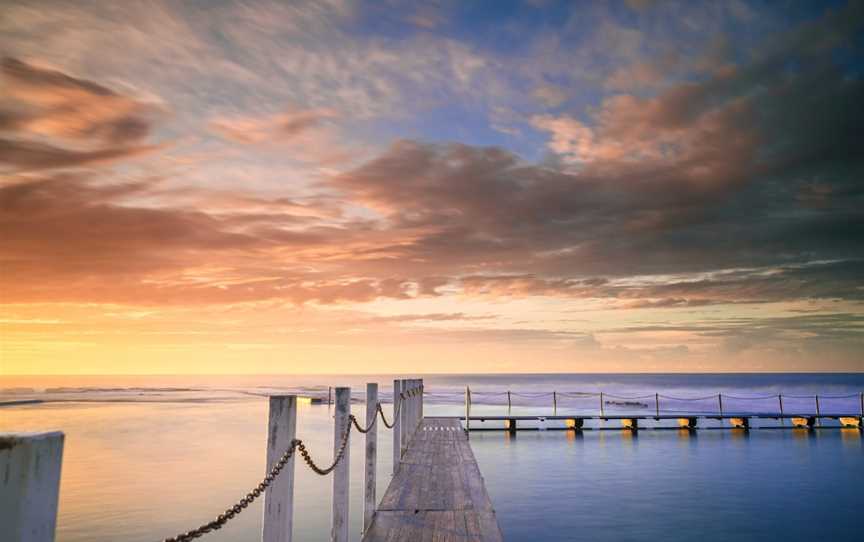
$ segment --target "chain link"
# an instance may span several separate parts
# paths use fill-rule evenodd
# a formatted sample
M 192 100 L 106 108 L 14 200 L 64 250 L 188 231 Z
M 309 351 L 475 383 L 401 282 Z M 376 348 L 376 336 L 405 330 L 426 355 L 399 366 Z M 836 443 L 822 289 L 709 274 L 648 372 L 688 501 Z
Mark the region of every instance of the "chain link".
M 396 425 L 398 418 L 399 413 L 401 409 L 401 401 L 394 410 L 393 414 L 394 418 L 392 423 L 388 423 L 384 412 L 381 403 L 378 403 L 377 409 L 382 421 L 387 429 L 392 429 Z
M 166 538 L 163 542 L 187 542 L 219 529 L 250 505 L 254 501 L 265 491 L 276 478 L 293 455 L 296 449 L 302 446 L 302 442 L 295 439 L 262 481 L 234 505 L 227 509 L 214 520 L 197 528 L 170 538 Z
M 364 428 L 361 427 L 357 419 L 354 415 L 350 415 L 349 418 L 358 432 L 365 434 L 369 432 L 374 426 L 377 420 L 377 407 L 376 409 L 376 414 L 373 418 L 371 422 Z

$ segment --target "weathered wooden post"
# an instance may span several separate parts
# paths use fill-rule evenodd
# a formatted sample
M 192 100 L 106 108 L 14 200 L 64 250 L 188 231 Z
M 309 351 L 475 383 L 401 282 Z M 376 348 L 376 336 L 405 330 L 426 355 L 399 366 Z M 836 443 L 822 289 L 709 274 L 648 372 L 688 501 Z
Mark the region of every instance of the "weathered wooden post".
M 402 409 L 400 409 L 400 423 L 402 426 L 400 433 L 401 437 L 400 448 L 400 459 L 407 448 L 407 443 L 410 436 L 411 413 L 410 380 L 404 378 L 401 382 L 401 392 L 406 395 L 402 400 L 404 404 Z
M 553 390 L 553 415 L 557 415 L 557 395 L 556 391 Z
M 290 542 L 292 538 L 294 474 L 294 456 L 292 455 L 281 472 L 265 491 L 264 496 L 262 531 L 262 542 Z M 269 411 L 265 474 L 270 472 L 295 439 L 296 431 L 297 397 L 293 395 L 278 395 L 269 397 Z
M 471 402 L 470 391 L 470 387 L 466 386 L 465 399 L 465 407 L 466 429 L 466 433 L 470 434 L 470 412 Z
M 400 397 L 401 391 L 401 380 L 397 379 L 393 381 L 393 458 L 393 474 L 395 475 L 398 470 L 401 458 L 401 431 L 402 429 L 400 421 L 401 417 L 402 402 Z
M 262 524 L 262 538 L 264 542 L 290 542 L 292 535 L 293 510 L 294 458 L 293 455 L 286 464 L 281 473 L 265 491 L 264 498 L 264 518 Z M 265 473 L 269 473 L 293 441 L 296 434 L 296 423 L 297 401 L 294 395 L 282 395 L 269 397 L 269 409 L 268 432 Z
M 784 410 L 783 403 L 782 394 L 779 394 L 778 397 L 779 406 L 779 410 L 781 418 L 781 420 L 784 414 Z
M 512 407 L 511 400 L 511 393 L 508 389 L 507 394 L 507 399 L 508 409 L 508 413 L 510 413 Z
M 604 403 L 603 392 L 601 391 L 599 396 L 600 400 L 600 414 L 602 418 L 605 415 L 604 410 Z
M 410 431 L 408 442 L 410 443 L 414 436 L 418 425 L 418 415 L 419 411 L 418 406 L 418 399 L 417 390 L 418 384 L 416 379 L 410 379 L 411 399 L 411 408 L 410 412 L 411 416 Z
M 655 393 L 655 406 L 656 418 L 660 419 L 659 418 L 660 413 L 659 402 L 659 393 Z
M 364 522 L 363 527 L 364 533 L 370 526 L 376 510 L 376 477 L 377 455 L 377 424 L 378 390 L 378 383 L 367 383 L 366 392 L 366 425 L 372 428 L 365 434 L 365 475 L 364 498 Z
M 423 384 L 423 380 L 421 377 L 420 382 L 420 420 L 422 423 L 424 417 L 423 410 L 423 401 L 426 397 L 426 389 Z
M 46 432 L 42 433 L 0 433 L 0 537 L 5 542 L 53 542 L 56 526 L 64 436 L 63 432 Z
M 859 393 L 860 409 L 860 413 L 863 418 L 864 416 L 864 392 Z
M 414 423 L 414 407 L 415 407 L 413 391 L 413 380 L 410 379 L 405 380 L 404 388 L 407 393 L 405 426 L 403 429 L 403 454 L 407 449 L 409 442 L 413 435 Z
M 335 391 L 334 453 L 334 460 L 345 442 L 345 448 L 341 460 L 333 472 L 332 520 L 331 537 L 331 542 L 349 542 L 349 500 L 350 478 L 349 474 L 350 458 L 350 430 L 351 391 L 350 387 L 337 387 Z
M 328 386 L 328 397 L 327 402 L 328 406 L 332 404 L 332 387 Z
M 718 394 L 719 414 L 722 418 L 723 414 L 723 411 L 722 394 Z
M 421 379 L 414 379 L 415 387 L 415 423 L 414 430 L 415 432 L 419 429 L 422 418 L 421 410 L 422 396 Z

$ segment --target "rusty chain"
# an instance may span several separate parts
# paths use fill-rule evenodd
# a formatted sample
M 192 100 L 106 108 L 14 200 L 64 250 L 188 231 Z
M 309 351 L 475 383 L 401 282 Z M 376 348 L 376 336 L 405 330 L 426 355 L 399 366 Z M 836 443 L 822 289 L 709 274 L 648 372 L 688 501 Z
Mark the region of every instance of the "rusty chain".
M 382 421 L 386 428 L 390 429 L 394 428 L 397 422 L 398 418 L 399 411 L 401 410 L 401 401 L 398 406 L 394 410 L 394 416 L 393 423 L 388 423 L 384 412 L 382 407 L 380 403 L 378 404 L 377 409 Z
M 302 445 L 301 441 L 295 439 L 262 481 L 242 498 L 238 503 L 227 509 L 214 520 L 197 528 L 170 538 L 166 538 L 163 542 L 187 542 L 219 529 L 245 509 L 265 491 L 280 473 L 289 460 L 293 455 L 295 450 Z
M 187 542 L 219 529 L 245 509 L 261 495 L 272 483 L 281 472 L 294 453 L 298 451 L 309 468 L 314 472 L 323 476 L 327 475 L 333 471 L 343 458 L 348 445 L 352 425 L 361 433 L 366 433 L 371 430 L 377 420 L 377 415 L 366 428 L 362 428 L 354 415 L 349 415 L 349 422 L 342 437 L 341 444 L 332 464 L 325 468 L 320 467 L 315 463 L 302 440 L 294 439 L 287 449 L 261 482 L 234 505 L 227 509 L 214 520 L 195 529 L 164 539 L 163 542 Z M 387 422 L 380 401 L 375 407 L 387 428 L 392 428 L 395 424 L 404 399 L 422 393 L 422 387 L 418 387 L 399 394 L 400 400 L 394 411 L 394 421 L 392 425 Z

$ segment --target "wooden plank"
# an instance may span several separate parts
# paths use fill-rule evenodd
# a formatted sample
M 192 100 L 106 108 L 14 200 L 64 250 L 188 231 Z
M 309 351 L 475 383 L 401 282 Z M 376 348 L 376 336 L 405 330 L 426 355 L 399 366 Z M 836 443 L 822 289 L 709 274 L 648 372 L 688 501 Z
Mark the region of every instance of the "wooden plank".
M 458 419 L 425 418 L 421 423 L 379 506 L 371 526 L 363 537 L 364 542 L 426 541 L 433 542 L 501 542 L 502 536 L 493 507 L 468 440 Z

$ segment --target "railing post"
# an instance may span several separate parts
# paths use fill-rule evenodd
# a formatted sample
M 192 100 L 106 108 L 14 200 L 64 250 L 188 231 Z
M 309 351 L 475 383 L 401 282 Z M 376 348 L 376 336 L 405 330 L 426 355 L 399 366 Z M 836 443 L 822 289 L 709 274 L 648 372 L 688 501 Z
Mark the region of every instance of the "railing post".
M 349 536 L 349 498 L 350 478 L 349 474 L 350 458 L 350 433 L 346 442 L 343 457 L 333 472 L 332 520 L 331 537 L 331 542 L 348 542 Z M 350 429 L 351 391 L 350 387 L 337 387 L 335 391 L 334 453 L 334 460 L 342 445 L 343 438 Z
M 423 380 L 421 377 L 420 382 L 420 421 L 422 422 L 424 417 L 423 410 L 423 401 L 426 397 L 426 389 L 423 385 Z
M 723 411 L 722 394 L 718 394 L 719 414 L 722 418 L 723 414 Z
M 401 458 L 401 411 L 402 409 L 400 396 L 401 392 L 401 380 L 395 379 L 393 382 L 393 457 L 393 474 L 395 475 L 398 470 Z
M 553 390 L 553 415 L 557 415 L 557 392 Z
M 470 433 L 470 412 L 471 402 L 470 391 L 470 387 L 466 386 L 465 399 L 465 403 L 466 433 Z
M 784 409 L 783 405 L 782 394 L 778 394 L 779 410 L 781 418 L 781 420 L 784 413 Z
M 659 401 L 659 393 L 655 393 L 655 408 L 656 416 L 658 419 L 660 414 Z
M 366 426 L 372 426 L 365 436 L 365 476 L 364 499 L 364 516 L 363 531 L 367 531 L 372 522 L 377 504 L 376 497 L 377 436 L 377 423 L 373 423 L 377 418 L 378 396 L 378 383 L 367 383 L 366 390 Z
M 818 394 L 816 395 L 815 395 L 816 417 L 816 424 L 817 426 L 821 426 L 821 417 L 820 419 L 821 414 L 820 409 L 819 398 Z
M 262 531 L 262 542 L 290 542 L 292 538 L 294 474 L 294 456 L 292 455 L 279 475 L 265 491 L 264 496 Z M 265 473 L 269 473 L 295 439 L 296 429 L 297 399 L 295 395 L 279 395 L 269 397 L 269 414 Z
M 327 402 L 328 406 L 332 404 L 332 387 L 328 386 L 328 397 Z
M 603 392 L 601 391 L 599 396 L 600 402 L 600 414 L 602 418 L 605 415 L 604 408 L 604 403 Z
M 406 448 L 413 438 L 417 425 L 417 421 L 416 417 L 417 413 L 416 388 L 416 379 L 408 379 L 408 388 L 411 394 L 409 398 L 409 422 L 408 426 L 409 428 L 408 433 L 406 436 Z
M 407 393 L 410 389 L 410 382 L 407 378 L 400 380 L 400 388 L 401 392 L 406 394 L 405 398 L 402 400 L 403 406 L 400 410 L 400 425 L 402 426 L 400 432 L 400 460 L 407 446 L 407 440 L 410 434 L 410 412 L 411 404 L 410 397 Z
M 415 392 L 414 398 L 413 419 L 412 438 L 416 433 L 420 424 L 420 379 L 413 379 L 414 394 Z
M 862 417 L 864 417 L 864 392 L 860 392 L 859 394 L 860 408 L 860 412 Z
M 508 414 L 511 412 L 512 406 L 511 397 L 511 393 L 508 389 L 507 394 Z
M 4 542 L 53 542 L 55 533 L 64 437 L 63 432 L 47 432 L 43 433 L 0 433 L 0 528 Z

